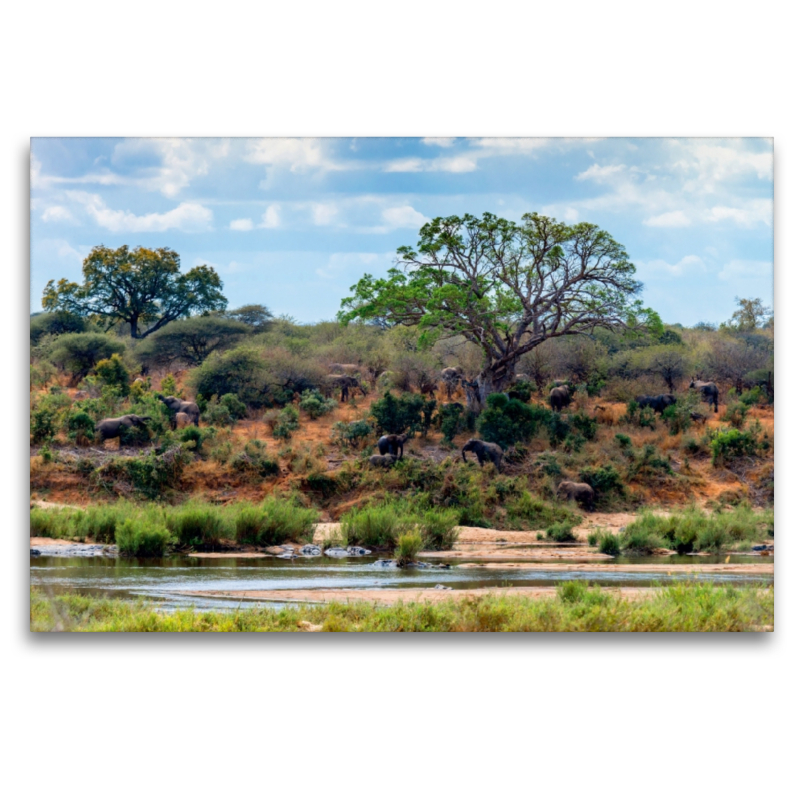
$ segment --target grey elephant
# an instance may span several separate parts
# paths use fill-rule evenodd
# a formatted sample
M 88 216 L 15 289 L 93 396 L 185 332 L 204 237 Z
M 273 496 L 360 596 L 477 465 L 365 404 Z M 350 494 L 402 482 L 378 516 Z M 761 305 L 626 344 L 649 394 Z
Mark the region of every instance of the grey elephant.
M 552 389 L 549 396 L 549 400 L 551 408 L 554 412 L 558 412 L 570 405 L 571 399 L 571 394 L 568 386 L 562 385 Z
M 164 396 L 156 393 L 156 397 L 166 405 L 170 410 L 176 414 L 180 412 L 186 414 L 194 425 L 199 424 L 200 418 L 200 411 L 198 405 L 193 402 L 181 400 L 173 396 Z
M 397 455 L 389 454 L 387 455 L 372 455 L 369 459 L 370 465 L 376 467 L 385 467 L 383 468 L 391 467 L 397 459 Z
M 491 460 L 497 470 L 500 471 L 502 462 L 503 452 L 502 448 L 497 444 L 476 439 L 470 439 L 462 448 L 462 458 L 466 464 L 467 459 L 465 454 L 467 450 L 476 453 L 478 461 L 481 466 L 487 461 Z
M 689 385 L 689 389 L 695 389 L 699 391 L 704 401 L 708 403 L 709 407 L 713 405 L 715 414 L 718 411 L 718 405 L 719 391 L 717 385 L 712 382 L 708 382 L 700 381 L 693 378 Z
M 356 378 L 348 375 L 331 375 L 326 376 L 325 382 L 328 386 L 341 389 L 341 402 L 346 402 L 349 398 L 349 393 L 351 389 L 358 389 L 366 397 L 368 392 L 364 385 Z
M 570 481 L 562 481 L 559 485 L 556 492 L 557 497 L 569 500 L 574 500 L 589 510 L 594 507 L 595 492 L 589 484 Z
M 118 418 L 110 418 L 102 420 L 95 426 L 95 430 L 101 441 L 116 438 L 120 436 L 127 430 L 133 427 L 146 429 L 146 422 L 150 420 L 150 416 L 140 416 L 132 414 L 128 414 Z
M 409 434 L 397 435 L 392 434 L 382 436 L 378 442 L 379 451 L 381 455 L 391 454 L 392 455 L 398 455 L 399 459 L 403 457 L 403 444 L 410 439 Z

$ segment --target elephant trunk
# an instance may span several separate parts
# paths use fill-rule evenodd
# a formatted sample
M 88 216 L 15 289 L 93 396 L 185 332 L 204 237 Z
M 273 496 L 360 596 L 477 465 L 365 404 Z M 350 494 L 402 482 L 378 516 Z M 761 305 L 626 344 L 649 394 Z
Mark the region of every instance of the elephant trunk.
M 464 463 L 467 463 L 465 452 L 466 448 L 465 446 L 463 449 L 462 447 L 462 456 Z

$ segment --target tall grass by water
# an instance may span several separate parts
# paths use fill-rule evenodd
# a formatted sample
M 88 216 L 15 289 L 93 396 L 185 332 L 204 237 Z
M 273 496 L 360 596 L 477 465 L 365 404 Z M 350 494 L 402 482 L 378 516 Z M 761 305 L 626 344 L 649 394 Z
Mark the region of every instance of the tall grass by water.
M 457 599 L 449 598 L 438 603 L 411 602 L 382 607 L 365 602 L 296 605 L 279 608 L 240 608 L 230 611 L 204 611 L 188 609 L 165 612 L 144 600 L 133 602 L 70 594 L 51 597 L 37 589 L 30 590 L 30 626 L 32 631 L 352 631 L 422 631 L 758 631 L 771 629 L 774 623 L 774 591 L 772 587 L 727 587 L 687 581 L 629 598 L 578 582 L 564 583 L 555 597 L 531 598 L 503 594 Z

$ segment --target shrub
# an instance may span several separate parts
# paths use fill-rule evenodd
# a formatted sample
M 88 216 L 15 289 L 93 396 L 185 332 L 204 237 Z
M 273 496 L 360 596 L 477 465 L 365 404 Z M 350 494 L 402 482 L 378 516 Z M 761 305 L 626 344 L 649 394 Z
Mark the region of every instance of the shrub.
M 571 416 L 570 421 L 571 426 L 583 436 L 587 440 L 591 441 L 596 438 L 597 428 L 597 421 L 583 412 L 580 412 Z
M 393 505 L 388 504 L 379 506 L 373 506 L 361 509 L 353 509 L 341 517 L 341 534 L 345 545 L 361 545 L 365 547 L 380 548 L 389 548 L 395 546 L 401 533 L 413 526 L 404 516 L 398 514 L 398 509 Z
M 271 496 L 258 506 L 243 505 L 235 508 L 233 513 L 237 542 L 261 546 L 277 545 L 287 541 L 311 541 L 318 519 L 318 511 L 300 507 L 292 500 Z
M 451 549 L 457 540 L 458 534 L 456 528 L 459 518 L 459 512 L 455 510 L 429 509 L 420 514 L 418 526 L 422 538 L 424 549 L 438 551 Z
M 657 532 L 632 524 L 627 526 L 623 537 L 622 546 L 624 551 L 645 554 L 650 554 L 659 549 L 664 547 L 664 542 Z
M 74 531 L 79 539 L 90 539 L 95 542 L 112 544 L 116 542 L 116 529 L 125 513 L 132 514 L 134 510 L 126 506 L 90 505 L 74 518 Z
M 581 518 L 567 508 L 549 504 L 534 496 L 529 491 L 523 490 L 519 496 L 506 504 L 509 516 L 523 520 L 533 529 L 544 529 L 556 523 L 569 522 L 576 525 Z
M 271 405 L 276 402 L 276 398 L 270 387 L 267 361 L 260 352 L 247 345 L 243 345 L 222 353 L 214 352 L 199 366 L 192 370 L 189 375 L 189 381 L 197 394 L 209 399 L 214 395 L 221 397 L 227 394 L 234 394 L 247 405 L 254 407 L 262 407 Z M 281 393 L 280 401 L 285 402 L 287 398 Z
M 160 557 L 164 555 L 171 542 L 171 537 L 168 529 L 163 525 L 153 520 L 142 517 L 124 519 L 116 530 L 116 541 L 121 553 L 138 557 Z
M 229 530 L 224 517 L 219 508 L 202 504 L 190 503 L 170 510 L 167 515 L 166 524 L 179 546 L 205 550 L 211 550 L 218 549 L 223 538 L 229 538 Z
M 656 455 L 655 445 L 647 444 L 634 457 L 628 469 L 628 479 L 641 478 L 646 478 L 661 475 L 671 475 L 673 471 L 668 459 Z
M 569 453 L 577 453 L 581 451 L 587 440 L 580 434 L 571 432 L 565 437 L 563 444 L 564 450 Z
M 375 420 L 376 431 L 380 434 L 401 434 L 405 432 L 414 433 L 422 429 L 423 423 L 421 415 L 426 402 L 424 396 L 405 393 L 399 398 L 393 396 L 390 392 L 386 391 L 381 399 L 372 403 L 370 407 L 370 414 Z
M 615 434 L 615 439 L 620 447 L 624 451 L 630 449 L 632 446 L 632 441 L 630 437 L 626 435 L 621 433 Z
M 273 432 L 273 437 L 286 440 L 291 438 L 293 432 L 299 428 L 299 413 L 297 409 L 291 406 L 286 406 L 279 414 Z
M 115 387 L 123 398 L 128 395 L 130 388 L 130 373 L 120 357 L 119 353 L 113 353 L 109 358 L 99 361 L 96 365 L 94 370 L 102 385 Z
M 115 353 L 122 353 L 125 349 L 125 344 L 111 335 L 95 333 L 71 333 L 60 336 L 56 339 L 49 353 L 50 359 L 59 367 L 69 371 L 74 382 L 86 377 L 93 368 L 101 361 L 109 358 Z
M 577 540 L 573 533 L 572 526 L 570 523 L 555 523 L 547 528 L 546 531 L 547 538 L 556 542 L 573 542 Z
M 514 399 L 526 404 L 530 402 L 531 397 L 536 390 L 536 385 L 528 381 L 519 381 L 510 388 L 508 394 L 510 399 Z
M 233 460 L 233 468 L 238 471 L 247 473 L 262 478 L 278 475 L 280 471 L 279 463 L 267 455 L 266 445 L 260 440 L 251 440 L 245 446 L 244 451 Z
M 599 539 L 599 534 L 596 532 L 590 532 L 587 537 L 587 541 L 588 545 L 592 547 L 597 546 Z
M 30 423 L 30 431 L 31 439 L 34 444 L 39 444 L 44 443 L 52 439 L 55 435 L 56 430 L 55 419 L 55 414 L 52 409 L 45 407 L 40 407 L 35 409 L 31 412 Z
M 219 399 L 219 404 L 227 409 L 232 417 L 237 420 L 244 419 L 247 413 L 247 407 L 234 393 L 229 393 L 222 395 Z
M 405 567 L 415 562 L 417 556 L 422 547 L 423 541 L 419 533 L 415 531 L 399 535 L 396 549 L 394 554 L 398 567 Z
M 78 410 L 73 410 L 67 416 L 66 425 L 68 436 L 71 441 L 82 439 L 93 440 L 95 431 L 95 422 L 93 418 L 84 411 Z
M 625 415 L 622 416 L 622 421 L 628 424 L 649 428 L 655 431 L 656 423 L 656 416 L 654 410 L 648 406 L 640 408 L 636 400 L 629 400 Z
M 516 399 L 508 400 L 504 394 L 490 394 L 487 399 L 487 407 L 480 416 L 478 420 L 478 429 L 483 439 L 488 441 L 495 442 L 505 450 L 517 442 L 528 442 L 535 433 L 537 426 L 536 417 L 531 407 Z
M 600 503 L 608 499 L 611 495 L 615 494 L 621 497 L 625 496 L 625 488 L 620 475 L 616 468 L 610 465 L 597 468 L 586 468 L 580 471 L 579 475 L 580 481 L 589 484 L 595 492 L 596 498 L 596 502 Z
M 696 411 L 696 401 L 690 396 L 678 398 L 677 402 L 667 407 L 662 414 L 662 419 L 667 426 L 671 435 L 676 435 L 684 432 L 688 430 L 693 422 L 691 414 Z
M 308 414 L 311 419 L 316 419 L 333 411 L 337 406 L 337 401 L 332 398 L 326 399 L 319 390 L 315 389 L 303 391 L 299 405 L 300 409 Z
M 235 423 L 235 419 L 227 405 L 221 403 L 216 396 L 212 396 L 205 404 L 201 419 L 205 422 L 210 425 L 222 427 L 231 427 Z M 226 395 L 231 397 L 234 395 Z
M 621 542 L 619 536 L 606 531 L 600 537 L 598 550 L 602 553 L 613 556 L 618 556 L 621 552 Z
M 585 581 L 567 581 L 558 586 L 557 592 L 558 597 L 562 602 L 571 604 L 576 603 L 582 603 L 585 599 L 588 592 L 588 583 Z
M 362 446 L 367 438 L 373 435 L 373 431 L 371 425 L 365 420 L 359 420 L 349 423 L 341 421 L 336 422 L 332 428 L 332 438 L 338 446 L 355 447 Z
M 71 509 L 45 509 L 34 507 L 30 509 L 30 536 L 35 537 L 62 539 L 72 538 L 72 519 L 76 512 Z
M 568 419 L 562 418 L 560 414 L 554 412 L 550 412 L 547 427 L 551 447 L 557 447 L 559 443 L 563 442 L 570 433 L 570 424 Z
M 86 319 L 66 311 L 57 311 L 55 312 L 41 312 L 30 317 L 30 343 L 33 347 L 45 336 L 59 336 L 66 333 L 81 333 L 86 331 L 89 326 Z
M 179 389 L 175 378 L 173 374 L 169 373 L 161 381 L 161 393 L 167 396 L 174 396 L 180 398 L 182 394 Z
M 710 443 L 712 454 L 712 462 L 714 466 L 722 465 L 741 457 L 755 454 L 758 442 L 751 431 L 742 431 L 735 429 L 719 428 L 710 435 Z
M 97 469 L 95 474 L 98 482 L 108 488 L 113 489 L 115 483 L 119 481 L 131 484 L 136 491 L 149 498 L 158 498 L 166 489 L 177 487 L 185 467 L 191 457 L 181 447 L 171 447 L 161 453 L 156 453 L 143 457 L 118 457 Z
M 749 405 L 742 402 L 728 404 L 725 414 L 721 418 L 722 420 L 730 423 L 735 428 L 740 430 L 743 428 L 749 409 Z

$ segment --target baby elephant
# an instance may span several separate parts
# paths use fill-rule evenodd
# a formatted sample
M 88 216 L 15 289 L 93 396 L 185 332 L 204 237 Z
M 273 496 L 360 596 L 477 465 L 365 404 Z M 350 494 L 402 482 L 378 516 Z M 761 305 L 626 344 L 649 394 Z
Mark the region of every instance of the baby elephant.
M 173 396 L 164 396 L 156 393 L 156 397 L 164 403 L 172 412 L 176 413 L 181 412 L 187 414 L 194 425 L 199 424 L 200 416 L 200 410 L 196 403 L 188 401 L 183 401 Z
M 124 431 L 133 427 L 146 428 L 146 422 L 150 420 L 149 416 L 141 417 L 133 414 L 129 414 L 118 418 L 110 418 L 102 420 L 96 425 L 95 429 L 102 441 L 119 437 Z
M 399 435 L 385 435 L 380 438 L 378 444 L 379 451 L 381 455 L 391 454 L 392 455 L 398 455 L 401 459 L 403 456 L 403 445 L 411 437 L 407 434 Z
M 501 467 L 503 452 L 502 448 L 498 444 L 475 439 L 471 439 L 462 447 L 462 457 L 465 463 L 467 460 L 465 455 L 466 451 L 471 451 L 476 454 L 478 461 L 481 466 L 487 461 L 491 460 L 497 470 L 500 471 Z
M 562 481 L 558 486 L 556 494 L 560 499 L 574 500 L 587 509 L 592 510 L 594 506 L 595 493 L 592 487 L 588 484 L 569 481 Z
M 372 455 L 369 459 L 370 466 L 387 468 L 392 466 L 397 459 L 397 456 L 391 454 L 387 455 Z

